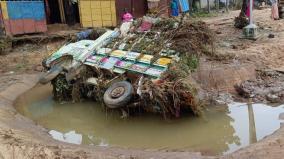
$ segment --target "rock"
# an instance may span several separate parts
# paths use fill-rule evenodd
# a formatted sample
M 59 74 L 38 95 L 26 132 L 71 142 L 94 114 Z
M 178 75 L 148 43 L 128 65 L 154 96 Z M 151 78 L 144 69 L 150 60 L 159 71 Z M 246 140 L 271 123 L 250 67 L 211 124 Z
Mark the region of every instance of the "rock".
M 276 95 L 271 94 L 267 94 L 269 95 L 266 95 L 266 98 L 269 102 L 274 103 L 279 103 L 280 101 L 280 97 Z
M 284 67 L 281 67 L 273 69 L 277 71 L 277 72 L 284 73 Z
M 231 44 L 227 42 L 223 42 L 219 44 L 221 45 L 219 46 L 224 47 L 231 47 Z
M 33 69 L 34 71 L 41 72 L 43 69 L 44 68 L 40 65 L 35 65 Z
M 276 36 L 274 34 L 270 34 L 269 33 L 268 38 L 274 38 Z
M 216 31 L 216 34 L 222 34 L 222 32 L 220 31 Z
M 238 49 L 239 48 L 235 45 L 232 45 L 233 50 L 234 49 Z
M 280 121 L 281 120 L 284 120 L 284 113 L 281 113 L 279 116 Z

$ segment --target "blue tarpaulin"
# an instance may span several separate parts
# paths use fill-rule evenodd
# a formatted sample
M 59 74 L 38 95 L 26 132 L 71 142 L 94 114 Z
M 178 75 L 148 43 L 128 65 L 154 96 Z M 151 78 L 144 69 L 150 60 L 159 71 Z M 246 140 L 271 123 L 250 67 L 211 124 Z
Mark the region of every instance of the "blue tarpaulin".
M 180 7 L 182 12 L 188 12 L 189 10 L 189 5 L 188 0 L 179 0 Z

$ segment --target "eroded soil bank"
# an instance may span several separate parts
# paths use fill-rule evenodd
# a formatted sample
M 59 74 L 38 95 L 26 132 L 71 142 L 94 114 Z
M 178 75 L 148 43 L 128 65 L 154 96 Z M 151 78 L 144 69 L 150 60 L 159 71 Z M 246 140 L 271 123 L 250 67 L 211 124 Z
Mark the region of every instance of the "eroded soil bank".
M 29 49 L 22 47 L 14 50 L 10 53 L 0 57 L 0 144 L 0 158 L 86 158 L 187 158 L 234 158 L 238 159 L 255 158 L 281 158 L 284 154 L 283 148 L 284 142 L 284 128 L 279 129 L 277 132 L 257 143 L 226 156 L 212 157 L 203 156 L 199 153 L 193 152 L 187 152 L 160 150 L 149 150 L 127 149 L 113 147 L 109 148 L 82 146 L 68 144 L 55 141 L 48 135 L 47 130 L 17 113 L 13 106 L 14 100 L 20 95 L 32 87 L 37 83 L 39 71 L 41 71 L 40 60 L 62 44 L 58 43 L 44 45 Z M 241 30 L 233 28 L 233 18 L 238 15 L 239 11 L 230 12 L 230 14 L 223 15 L 205 20 L 217 34 L 217 46 L 216 51 L 219 53 L 216 59 L 203 59 L 201 65 L 194 78 L 203 88 L 208 90 L 202 95 L 207 96 L 210 91 L 217 95 L 222 92 L 234 92 L 234 86 L 248 80 L 255 80 L 255 69 L 275 69 L 283 66 L 284 50 L 284 24 L 283 20 L 273 21 L 269 19 L 270 9 L 255 11 L 256 20 L 262 29 L 263 36 L 258 41 L 252 41 L 240 39 Z M 268 34 L 274 34 L 275 38 L 272 39 L 268 38 Z

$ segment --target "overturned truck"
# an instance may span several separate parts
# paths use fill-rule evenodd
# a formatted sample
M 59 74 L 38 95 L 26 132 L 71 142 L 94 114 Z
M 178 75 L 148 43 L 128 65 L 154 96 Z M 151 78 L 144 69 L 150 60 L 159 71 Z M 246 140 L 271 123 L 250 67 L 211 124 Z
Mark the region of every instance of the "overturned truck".
M 196 24 L 188 23 L 183 24 L 172 19 L 170 22 L 161 21 L 156 24 L 149 30 L 139 31 L 138 26 L 134 25 L 127 35 L 121 37 L 120 30 L 108 30 L 96 40 L 83 40 L 63 46 L 63 47 L 42 62 L 47 71 L 42 77 L 40 81 L 43 84 L 51 82 L 53 89 L 54 98 L 59 101 L 71 100 L 77 102 L 83 99 L 89 99 L 103 103 L 104 108 L 122 110 L 130 115 L 141 111 L 161 114 L 164 118 L 175 117 L 179 117 L 184 111 L 191 112 L 195 115 L 201 115 L 201 105 L 196 96 L 197 91 L 191 83 L 188 77 L 191 71 L 197 67 L 198 61 L 198 54 L 208 42 L 210 38 L 202 29 L 199 34 L 197 29 L 204 28 L 205 23 L 200 22 L 196 22 Z M 199 39 L 204 37 L 204 41 Z

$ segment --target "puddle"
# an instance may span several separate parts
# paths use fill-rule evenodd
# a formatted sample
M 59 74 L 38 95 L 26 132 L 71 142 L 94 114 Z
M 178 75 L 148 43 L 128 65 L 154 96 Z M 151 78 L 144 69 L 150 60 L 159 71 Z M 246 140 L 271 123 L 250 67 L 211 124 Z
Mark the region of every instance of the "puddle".
M 115 113 L 111 113 L 107 114 L 101 110 L 100 105 L 93 102 L 89 102 L 70 104 L 72 103 L 61 104 L 54 102 L 51 95 L 51 88 L 48 86 L 38 86 L 20 97 L 16 103 L 17 110 L 25 116 L 33 120 L 37 123 L 50 130 L 50 134 L 55 138 L 62 141 L 78 144 L 83 144 L 103 146 L 115 146 L 135 148 L 172 149 L 176 149 L 200 151 L 206 154 L 215 155 L 229 153 L 259 140 L 272 133 L 280 127 L 281 120 L 279 120 L 279 116 L 284 110 L 284 105 L 276 107 L 266 106 L 262 104 L 253 104 L 250 108 L 250 121 L 248 108 L 247 104 L 237 103 L 232 104 L 227 107 L 223 106 L 213 106 L 208 109 L 205 114 L 206 119 L 194 117 L 188 117 L 168 122 L 164 121 L 160 116 L 143 115 L 125 120 L 120 119 L 119 114 Z

